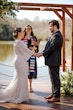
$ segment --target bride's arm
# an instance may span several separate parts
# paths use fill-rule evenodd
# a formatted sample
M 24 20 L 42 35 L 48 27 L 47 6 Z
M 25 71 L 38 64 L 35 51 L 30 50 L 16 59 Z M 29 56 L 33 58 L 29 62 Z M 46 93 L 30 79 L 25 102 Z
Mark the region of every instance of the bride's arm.
M 23 41 L 20 41 L 17 46 L 17 48 L 18 46 L 22 54 L 25 54 L 23 55 L 27 57 L 28 60 L 31 56 L 39 57 L 43 55 L 40 53 L 36 53 L 36 52 L 31 50 L 25 45 Z

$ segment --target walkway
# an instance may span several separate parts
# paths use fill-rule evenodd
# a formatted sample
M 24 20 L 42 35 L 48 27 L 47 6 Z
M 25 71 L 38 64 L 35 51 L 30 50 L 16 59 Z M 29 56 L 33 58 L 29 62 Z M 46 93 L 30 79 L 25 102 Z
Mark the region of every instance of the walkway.
M 44 95 L 45 96 L 49 95 L 47 94 L 51 92 L 51 86 L 50 81 L 46 80 L 34 80 L 33 83 L 33 89 L 34 89 L 33 93 L 28 94 L 30 95 L 30 98 L 28 102 L 19 104 L 7 103 L 0 104 L 0 110 L 73 110 L 73 97 L 63 97 L 62 95 L 61 100 L 60 102 L 50 103 L 46 103 L 48 102 L 44 99 Z M 3 81 L 2 82 L 2 83 L 6 85 L 10 82 Z M 1 84 L 1 80 L 0 83 Z M 6 87 L 5 85 L 4 87 Z

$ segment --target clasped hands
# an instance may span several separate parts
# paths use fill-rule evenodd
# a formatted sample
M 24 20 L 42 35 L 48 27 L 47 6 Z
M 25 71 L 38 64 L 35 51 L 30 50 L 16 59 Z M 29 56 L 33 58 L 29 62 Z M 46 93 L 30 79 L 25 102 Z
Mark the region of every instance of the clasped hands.
M 38 57 L 38 58 L 44 55 L 41 53 L 36 53 L 36 57 Z
M 42 53 L 35 53 L 34 56 L 39 58 L 39 57 L 43 56 Z M 37 50 L 37 49 L 34 45 L 33 47 L 31 46 L 28 48 L 33 51 Z

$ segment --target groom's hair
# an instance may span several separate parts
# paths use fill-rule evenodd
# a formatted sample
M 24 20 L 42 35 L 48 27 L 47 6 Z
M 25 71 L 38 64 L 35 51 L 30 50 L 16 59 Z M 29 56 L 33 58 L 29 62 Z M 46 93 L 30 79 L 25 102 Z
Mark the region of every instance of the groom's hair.
M 56 25 L 59 30 L 60 25 L 59 27 L 59 22 L 56 20 L 52 20 L 48 23 L 50 24 L 51 22 L 54 27 Z

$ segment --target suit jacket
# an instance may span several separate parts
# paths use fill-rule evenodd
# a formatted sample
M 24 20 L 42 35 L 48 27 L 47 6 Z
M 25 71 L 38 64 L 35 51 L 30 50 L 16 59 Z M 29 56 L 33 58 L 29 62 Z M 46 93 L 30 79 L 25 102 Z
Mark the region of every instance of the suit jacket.
M 47 43 L 43 52 L 43 56 L 45 57 L 45 65 L 52 66 L 60 66 L 61 64 L 61 49 L 63 42 L 63 38 L 61 33 L 58 29 L 58 31 L 54 33 L 53 34 Z

